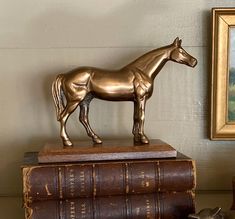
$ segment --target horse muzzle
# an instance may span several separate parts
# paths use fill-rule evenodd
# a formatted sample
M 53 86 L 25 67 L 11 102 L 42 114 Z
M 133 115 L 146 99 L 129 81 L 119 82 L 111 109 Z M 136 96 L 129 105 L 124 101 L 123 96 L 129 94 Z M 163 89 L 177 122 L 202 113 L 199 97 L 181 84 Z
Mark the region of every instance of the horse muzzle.
M 189 65 L 191 67 L 195 67 L 197 64 L 197 59 L 193 58 L 191 58 Z

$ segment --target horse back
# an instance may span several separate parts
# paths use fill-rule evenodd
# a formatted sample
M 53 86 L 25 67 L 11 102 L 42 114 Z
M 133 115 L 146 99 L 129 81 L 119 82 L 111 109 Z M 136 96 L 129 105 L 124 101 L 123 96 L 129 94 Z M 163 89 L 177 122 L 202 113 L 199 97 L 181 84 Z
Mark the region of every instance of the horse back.
M 134 76 L 133 72 L 129 71 L 126 69 L 124 69 L 113 71 L 97 69 L 93 69 L 93 71 L 91 75 L 90 84 L 90 90 L 92 94 L 96 97 L 101 99 L 112 100 L 129 100 L 133 99 L 134 89 L 133 80 L 134 82 Z

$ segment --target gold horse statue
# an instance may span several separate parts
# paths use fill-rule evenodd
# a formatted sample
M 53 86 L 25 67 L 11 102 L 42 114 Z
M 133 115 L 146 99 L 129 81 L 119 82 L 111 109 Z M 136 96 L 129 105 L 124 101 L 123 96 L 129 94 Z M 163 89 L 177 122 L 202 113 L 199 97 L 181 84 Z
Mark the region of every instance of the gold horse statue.
M 87 131 L 88 136 L 90 136 L 95 144 L 100 144 L 102 142 L 99 136 L 94 132 L 90 126 L 88 118 L 89 108 L 89 104 L 93 98 L 97 98 L 110 101 L 134 101 L 134 114 L 133 118 L 134 122 L 132 132 L 134 136 L 134 141 L 141 144 L 147 144 L 150 142 L 144 132 L 145 110 L 146 101 L 151 97 L 153 90 L 154 80 L 157 75 L 165 64 L 169 60 L 192 67 L 196 67 L 197 60 L 186 52 L 181 46 L 181 40 L 177 37 L 172 44 L 153 50 L 143 55 L 119 70 L 105 70 L 92 67 L 79 67 L 65 74 L 59 74 L 52 84 L 52 92 L 57 114 L 57 119 L 60 123 L 61 127 L 60 133 L 64 147 L 72 146 L 72 143 L 66 131 L 66 122 L 71 113 L 80 105 L 80 114 L 79 119 Z

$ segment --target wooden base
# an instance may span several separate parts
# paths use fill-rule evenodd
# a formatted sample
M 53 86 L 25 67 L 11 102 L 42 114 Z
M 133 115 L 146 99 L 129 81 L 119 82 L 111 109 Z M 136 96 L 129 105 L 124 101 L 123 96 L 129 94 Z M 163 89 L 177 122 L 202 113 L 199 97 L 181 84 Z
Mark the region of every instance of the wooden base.
M 152 139 L 154 140 L 150 140 L 150 143 L 146 145 L 135 145 L 132 140 L 120 140 L 104 141 L 104 143 L 100 145 L 94 145 L 89 141 L 85 141 L 77 143 L 74 147 L 68 148 L 63 148 L 62 144 L 46 144 L 43 149 L 39 152 L 38 157 L 39 163 L 76 162 L 85 161 L 92 161 L 115 160 L 154 159 L 155 158 L 175 158 L 178 152 L 171 146 L 162 141 L 157 139 Z

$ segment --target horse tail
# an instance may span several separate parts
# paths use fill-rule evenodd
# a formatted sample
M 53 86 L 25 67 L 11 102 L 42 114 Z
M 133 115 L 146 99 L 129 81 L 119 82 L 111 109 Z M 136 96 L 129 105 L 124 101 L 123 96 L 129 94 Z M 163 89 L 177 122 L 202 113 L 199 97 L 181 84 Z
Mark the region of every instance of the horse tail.
M 61 115 L 65 107 L 64 106 L 62 90 L 62 83 L 63 75 L 59 74 L 53 82 L 52 85 L 52 94 L 56 110 L 57 120 L 59 121 L 61 117 Z

